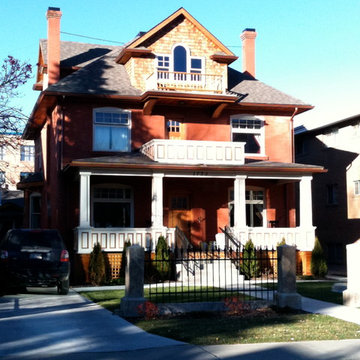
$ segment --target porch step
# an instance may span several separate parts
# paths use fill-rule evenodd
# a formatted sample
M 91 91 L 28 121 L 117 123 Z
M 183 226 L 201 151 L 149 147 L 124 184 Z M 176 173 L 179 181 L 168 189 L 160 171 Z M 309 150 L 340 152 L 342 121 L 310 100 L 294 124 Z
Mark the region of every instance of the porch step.
M 192 286 L 201 286 L 199 285 L 208 286 L 221 287 L 233 284 L 238 284 L 244 282 L 244 276 L 239 273 L 239 271 L 233 263 L 228 259 L 221 259 L 210 262 L 189 260 L 177 264 L 176 267 L 177 280 Z

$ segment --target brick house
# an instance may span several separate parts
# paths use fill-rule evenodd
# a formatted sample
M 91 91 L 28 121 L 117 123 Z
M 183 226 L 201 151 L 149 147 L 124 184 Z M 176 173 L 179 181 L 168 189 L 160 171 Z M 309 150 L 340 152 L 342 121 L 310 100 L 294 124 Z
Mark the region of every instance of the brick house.
M 197 247 L 203 242 L 222 241 L 219 228 L 228 225 L 243 243 L 250 237 L 257 246 L 275 245 L 284 238 L 305 254 L 313 249 L 314 229 L 312 222 L 311 189 L 312 174 L 323 171 L 322 167 L 294 163 L 293 140 L 293 117 L 313 107 L 255 79 L 255 29 L 245 29 L 241 36 L 243 43 L 243 73 L 228 66 L 238 58 L 185 10 L 181 8 L 147 32 L 141 32 L 125 46 L 107 46 L 60 41 L 60 9 L 48 8 L 48 39 L 40 41 L 39 64 L 35 89 L 41 92 L 23 135 L 25 139 L 34 139 L 36 146 L 36 170 L 39 174 L 37 180 L 26 184 L 28 219 L 36 218 L 43 227 L 59 228 L 67 240 L 69 248 L 74 249 L 75 274 L 84 270 L 94 243 L 99 241 L 110 260 L 121 251 L 126 240 L 148 247 L 154 246 L 159 236 L 165 235 L 170 246 L 174 245 L 179 232 Z M 296 223 L 294 186 L 297 182 L 300 188 L 300 222 Z M 32 202 L 41 204 L 40 213 L 31 215 Z
M 303 163 L 310 163 L 326 167 L 328 173 L 320 175 L 314 175 L 312 187 L 313 205 L 313 216 L 317 234 L 326 251 L 329 265 L 345 268 L 346 258 L 346 245 L 354 242 L 360 238 L 360 160 L 359 156 L 360 152 L 359 144 L 360 134 L 360 114 L 309 130 L 299 126 L 295 131 L 296 155 L 296 160 Z

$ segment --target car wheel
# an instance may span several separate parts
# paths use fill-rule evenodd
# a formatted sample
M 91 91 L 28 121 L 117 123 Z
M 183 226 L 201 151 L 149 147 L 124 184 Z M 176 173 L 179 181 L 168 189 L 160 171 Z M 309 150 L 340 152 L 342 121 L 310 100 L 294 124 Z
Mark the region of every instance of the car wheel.
M 69 279 L 65 280 L 63 280 L 59 282 L 57 289 L 58 290 L 58 294 L 63 295 L 67 295 L 69 291 Z

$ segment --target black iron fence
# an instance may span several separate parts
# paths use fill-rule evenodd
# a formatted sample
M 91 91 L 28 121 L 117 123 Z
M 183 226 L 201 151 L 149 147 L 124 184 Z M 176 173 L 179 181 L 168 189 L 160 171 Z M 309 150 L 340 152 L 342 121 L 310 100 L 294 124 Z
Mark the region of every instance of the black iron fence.
M 265 301 L 272 304 L 277 281 L 277 254 L 275 249 L 256 249 L 250 241 L 244 245 L 237 242 L 236 247 L 227 235 L 226 245 L 223 250 L 207 244 L 198 250 L 191 247 L 178 247 L 172 250 L 166 248 L 157 253 L 147 252 L 145 258 L 145 270 L 146 296 L 150 301 L 158 303 L 203 302 L 225 301 L 225 299 L 236 298 L 242 301 Z

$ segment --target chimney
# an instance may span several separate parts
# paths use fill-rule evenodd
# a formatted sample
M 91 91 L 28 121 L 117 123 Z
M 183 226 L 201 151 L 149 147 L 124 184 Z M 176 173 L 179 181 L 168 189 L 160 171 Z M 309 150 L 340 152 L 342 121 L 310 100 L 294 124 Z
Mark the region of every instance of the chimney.
M 255 29 L 250 28 L 246 28 L 242 33 L 240 36 L 241 39 L 243 44 L 243 49 L 242 53 L 243 55 L 242 64 L 243 72 L 247 72 L 248 73 L 255 78 L 255 39 L 257 35 Z
M 48 33 L 47 34 L 48 38 L 47 43 L 47 70 L 48 84 L 46 85 L 51 85 L 57 82 L 60 78 L 60 21 L 62 14 L 59 8 L 49 7 L 46 15 L 48 27 L 47 29 Z

